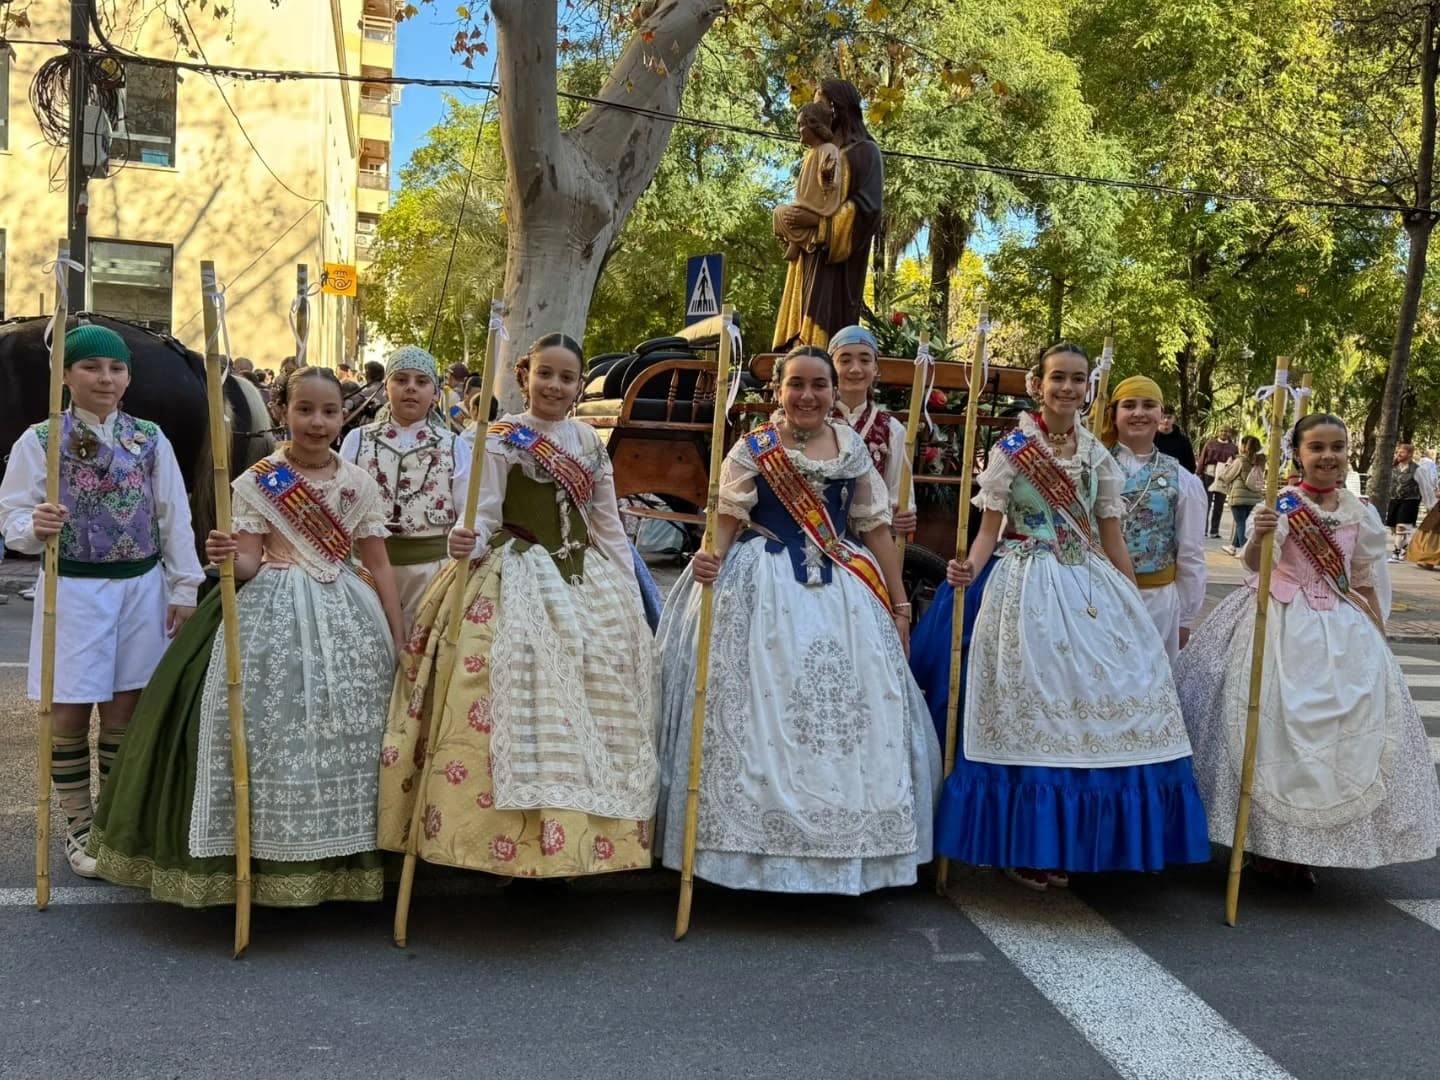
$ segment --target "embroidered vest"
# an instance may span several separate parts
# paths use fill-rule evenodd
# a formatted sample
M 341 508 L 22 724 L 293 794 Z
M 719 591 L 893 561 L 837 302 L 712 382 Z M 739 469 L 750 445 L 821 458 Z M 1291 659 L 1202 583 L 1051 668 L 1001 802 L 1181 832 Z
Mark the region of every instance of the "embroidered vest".
M 356 463 L 371 475 L 379 487 L 388 522 L 400 536 L 411 537 L 444 535 L 457 519 L 452 489 L 456 437 L 453 433 L 428 425 L 416 433 L 416 443 L 408 449 L 401 449 L 398 428 L 381 422 L 362 429 Z
M 760 526 L 776 539 L 765 538 L 766 550 L 774 554 L 785 549 L 789 554 L 797 581 L 803 584 L 830 584 L 835 566 L 822 552 L 813 546 L 762 475 L 756 477 L 758 501 L 750 513 L 751 524 Z M 843 535 L 848 531 L 848 507 L 856 486 L 856 478 L 828 481 L 822 495 L 828 512 L 838 534 Z M 762 538 L 760 533 L 748 530 L 739 537 L 742 542 Z
M 1126 544 L 1136 574 L 1150 574 L 1165 570 L 1175 564 L 1178 552 L 1176 515 L 1179 499 L 1179 465 L 1176 459 L 1162 453 L 1157 455 L 1153 462 L 1143 466 L 1127 479 L 1122 492 L 1127 509 L 1123 521 L 1123 531 Z
M 114 445 L 106 446 L 90 426 L 67 411 L 62 417 L 60 457 L 60 500 L 71 512 L 60 533 L 60 558 L 71 562 L 96 564 L 139 561 L 157 557 L 161 548 L 152 477 L 158 426 L 119 412 L 113 424 Z M 48 448 L 49 421 L 35 426 L 41 448 Z

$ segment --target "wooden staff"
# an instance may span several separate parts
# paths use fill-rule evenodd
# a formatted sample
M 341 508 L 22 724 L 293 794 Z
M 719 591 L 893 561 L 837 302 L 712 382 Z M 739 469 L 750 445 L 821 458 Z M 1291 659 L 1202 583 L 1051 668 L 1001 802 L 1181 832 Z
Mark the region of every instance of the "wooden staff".
M 1240 797 L 1236 815 L 1226 895 L 1226 923 L 1233 927 L 1237 922 L 1239 892 L 1245 842 L 1251 805 L 1265 656 L 1266 626 L 1274 548 L 1274 532 L 1268 532 L 1261 539 L 1259 575 L 1257 584 L 1256 611 L 1251 657 L 1248 700 L 1242 764 Z M 1276 362 L 1275 389 L 1270 401 L 1271 411 L 1266 475 L 1265 506 L 1274 507 L 1278 487 L 1280 446 L 1288 398 L 1288 357 L 1279 357 Z
M 692 710 L 680 893 L 674 939 L 681 940 L 688 933 L 693 895 L 694 864 L 696 856 L 703 734 L 707 697 L 710 653 L 714 612 L 714 584 L 702 584 L 701 589 L 696 675 Z M 726 405 L 732 360 L 729 327 L 724 325 L 720 336 L 711 437 L 706 523 L 701 549 L 710 556 L 716 554 L 715 537 L 718 524 L 719 479 L 725 454 Z M 733 305 L 725 304 L 722 309 L 722 323 L 733 319 Z
M 241 684 L 240 643 L 233 555 L 225 557 L 219 564 L 227 697 L 235 812 L 235 908 L 234 957 L 240 957 L 249 946 L 252 902 L 250 789 L 248 754 Z M 206 345 L 206 377 L 217 530 L 228 535 L 232 532 L 231 487 L 229 471 L 230 440 L 226 422 L 223 383 L 230 358 L 220 352 L 219 290 L 213 261 L 201 260 L 202 307 Z
M 406 839 L 406 847 L 393 930 L 394 944 L 403 948 L 407 945 L 408 919 L 418 855 L 418 840 L 424 813 L 424 782 L 432 768 L 439 717 L 445 706 L 458 655 L 472 553 L 470 557 L 458 561 L 450 588 L 453 599 L 447 629 L 448 659 L 439 672 L 426 728 L 424 768 L 416 775 L 414 786 L 415 802 Z M 493 300 L 482 375 L 482 387 L 476 410 L 477 429 L 472 450 L 463 525 L 468 531 L 474 528 L 482 476 L 486 458 L 485 450 L 499 336 L 502 331 L 505 306 L 502 300 Z
M 980 305 L 976 347 L 967 381 L 966 419 L 962 453 L 956 538 L 956 560 L 963 563 L 967 557 L 969 548 L 970 495 L 978 424 L 978 401 L 985 388 L 982 374 L 988 333 L 988 304 Z M 963 629 L 966 588 L 954 589 L 952 600 L 952 630 L 948 696 L 946 710 L 946 735 L 944 753 L 944 774 L 947 781 L 954 768 L 957 751 L 960 683 L 964 652 Z M 949 859 L 942 854 L 937 860 L 936 892 L 944 896 L 948 882 Z
M 1093 434 L 1098 438 L 1103 424 L 1103 418 L 1108 399 L 1108 382 L 1114 351 L 1114 337 L 1107 336 L 1104 340 L 1101 359 L 1098 368 L 1097 387 L 1087 425 Z
M 910 396 L 905 435 L 905 457 L 898 496 L 897 511 L 904 511 L 910 503 L 913 486 L 913 471 L 918 439 L 918 427 L 924 404 L 925 387 L 932 360 L 928 363 L 921 363 L 917 357 Z M 903 570 L 903 563 L 906 544 L 906 537 L 901 533 L 897 538 L 897 547 Z M 930 336 L 929 331 L 922 331 L 919 339 L 922 349 L 929 346 Z
M 55 671 L 55 632 L 58 583 L 59 533 L 45 540 L 42 566 L 44 574 L 38 741 L 35 868 L 35 902 L 38 910 L 46 910 L 50 897 L 49 861 L 52 772 L 53 702 Z M 46 447 L 46 474 L 45 501 L 52 504 L 59 503 L 59 478 L 65 339 L 68 311 L 67 295 L 63 284 L 70 256 L 67 240 L 59 242 L 55 312 L 50 347 L 49 411 Z

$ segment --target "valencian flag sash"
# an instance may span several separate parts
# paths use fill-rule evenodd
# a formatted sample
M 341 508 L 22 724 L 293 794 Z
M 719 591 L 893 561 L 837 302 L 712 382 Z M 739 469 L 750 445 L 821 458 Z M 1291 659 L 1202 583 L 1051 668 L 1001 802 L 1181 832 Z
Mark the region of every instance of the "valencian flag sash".
M 1075 486 L 1069 476 L 1049 452 L 1017 427 L 1000 442 L 999 447 L 1017 469 L 1040 493 L 1052 509 L 1061 515 L 1088 547 L 1092 541 L 1092 532 L 1088 514 L 1082 506 Z
M 869 556 L 844 542 L 837 531 L 824 503 L 788 457 L 775 424 L 766 423 L 745 436 L 745 441 L 760 473 L 766 480 L 782 505 L 805 534 L 834 564 L 858 578 L 886 608 L 890 609 L 889 594 L 879 568 Z
M 353 541 L 351 535 L 334 515 L 326 503 L 303 478 L 286 464 L 265 458 L 252 467 L 260 491 L 290 524 L 323 556 L 331 562 L 345 562 L 349 559 Z M 369 572 L 357 564 L 354 571 L 373 588 L 375 583 Z
M 584 464 L 561 448 L 543 434 L 524 424 L 505 421 L 489 425 L 488 435 L 498 438 L 502 444 L 524 451 L 565 491 L 574 506 L 583 511 L 590 501 L 594 491 L 594 479 L 592 473 Z

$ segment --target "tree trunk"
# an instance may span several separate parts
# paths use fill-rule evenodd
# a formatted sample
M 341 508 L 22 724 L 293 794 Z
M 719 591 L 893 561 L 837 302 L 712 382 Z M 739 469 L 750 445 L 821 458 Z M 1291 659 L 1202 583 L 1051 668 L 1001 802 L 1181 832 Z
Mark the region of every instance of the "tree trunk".
M 503 409 L 518 410 L 521 401 L 512 374 L 514 361 L 536 336 L 556 330 L 581 338 L 604 258 L 640 195 L 653 178 L 670 139 L 673 123 L 619 108 L 592 105 L 573 129 L 560 131 L 556 96 L 557 0 L 491 0 L 497 31 L 497 75 L 502 144 L 508 167 L 506 193 L 507 249 L 503 297 L 507 304 L 509 341 L 501 341 L 498 393 Z M 678 112 L 685 81 L 699 42 L 725 8 L 721 0 L 652 0 L 598 96 L 601 100 L 666 113 Z
M 1393 459 L 1398 439 L 1400 415 L 1405 396 L 1410 358 L 1424 280 L 1429 240 L 1434 224 L 1428 213 L 1406 215 L 1405 228 L 1409 241 L 1406 275 L 1396 331 L 1382 397 L 1373 465 L 1369 475 L 1369 497 L 1383 518 L 1388 507 Z
M 951 341 L 950 278 L 963 256 L 971 229 L 970 216 L 953 205 L 946 205 L 941 208 L 930 222 L 929 249 L 931 267 L 930 302 L 937 329 L 942 340 Z
M 1408 209 L 1404 221 L 1409 248 L 1402 300 L 1384 389 L 1374 467 L 1370 475 L 1369 495 L 1383 519 L 1388 508 L 1392 467 L 1415 330 L 1424 283 L 1429 240 L 1435 224 L 1431 214 L 1437 126 L 1436 85 L 1440 67 L 1440 25 L 1440 5 L 1432 1 L 1426 7 L 1419 43 L 1421 109 L 1414 206 Z
M 1065 280 L 1056 272 L 1051 271 L 1049 285 L 1049 339 L 1052 344 L 1063 340 L 1063 327 L 1065 298 L 1067 287 Z

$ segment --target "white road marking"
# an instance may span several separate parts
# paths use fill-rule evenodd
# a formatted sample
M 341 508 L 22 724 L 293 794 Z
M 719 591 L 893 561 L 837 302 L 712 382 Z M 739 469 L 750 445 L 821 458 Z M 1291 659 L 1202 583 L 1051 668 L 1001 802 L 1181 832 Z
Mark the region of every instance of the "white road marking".
M 51 887 L 49 906 L 111 905 L 116 904 L 137 904 L 151 902 L 148 893 L 135 889 L 124 889 L 101 885 L 94 887 L 79 887 L 73 886 Z M 0 888 L 0 907 L 33 907 L 35 900 L 34 887 L 22 888 Z M 52 874 L 54 865 L 52 858 Z
M 1440 931 L 1440 900 L 1434 899 L 1417 899 L 1413 900 L 1391 899 L 1391 903 L 1412 916 Z
M 1418 714 L 1421 719 L 1440 719 L 1440 700 L 1416 700 L 1414 703 Z
M 1125 1080 L 1294 1080 L 1293 1076 L 1272 1060 L 1206 1003 L 1079 899 L 1062 889 L 1034 895 L 991 874 L 963 878 L 951 889 L 951 899 Z
M 1403 668 L 1429 668 L 1440 667 L 1440 660 L 1424 657 L 1397 654 L 1397 658 Z
M 1440 737 L 1430 736 L 1429 739 L 1432 755 L 1432 761 L 1435 763 L 1440 763 Z
M 1427 689 L 1440 688 L 1440 674 L 1414 674 L 1406 671 L 1405 675 L 1407 684 L 1412 689 Z
M 16 668 L 14 669 L 28 668 L 28 662 L 4 661 L 0 661 L 0 668 Z

